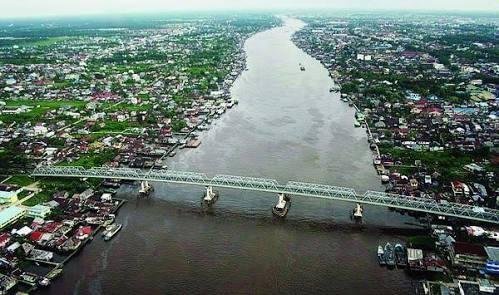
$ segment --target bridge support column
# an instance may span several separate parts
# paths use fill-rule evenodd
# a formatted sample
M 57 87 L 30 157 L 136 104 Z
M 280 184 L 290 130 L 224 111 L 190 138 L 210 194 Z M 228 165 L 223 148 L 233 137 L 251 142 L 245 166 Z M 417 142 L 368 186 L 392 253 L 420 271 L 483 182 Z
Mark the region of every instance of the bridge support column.
M 150 195 L 154 190 L 154 187 L 147 181 L 142 181 L 140 185 L 139 193 L 139 197 L 146 197 Z
M 288 213 L 291 205 L 291 200 L 289 196 L 283 193 L 279 193 L 278 195 L 278 199 L 276 205 L 272 208 L 272 212 L 274 216 L 281 218 L 285 218 Z
M 351 217 L 357 222 L 361 222 L 363 217 L 363 213 L 364 209 L 362 205 L 358 203 L 357 203 L 353 210 L 352 209 L 352 213 Z
M 215 190 L 214 191 L 212 186 L 207 186 L 204 194 L 202 200 L 202 204 L 203 204 L 207 206 L 211 206 L 214 204 L 215 204 L 219 197 L 219 192 Z

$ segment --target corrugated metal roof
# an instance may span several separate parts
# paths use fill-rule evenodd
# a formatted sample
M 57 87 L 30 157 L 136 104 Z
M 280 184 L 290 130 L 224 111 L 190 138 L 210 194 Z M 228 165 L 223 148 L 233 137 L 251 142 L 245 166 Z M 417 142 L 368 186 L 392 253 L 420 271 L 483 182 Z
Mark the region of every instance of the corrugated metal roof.
M 17 216 L 25 211 L 23 208 L 14 206 L 12 206 L 0 211 L 0 224 L 3 224 L 8 223 L 14 219 Z
M 409 261 L 418 260 L 424 259 L 423 258 L 423 250 L 419 249 L 407 248 L 408 258 Z
M 487 254 L 489 259 L 495 261 L 499 261 L 499 247 L 492 247 L 488 246 L 490 247 L 485 247 L 485 250 Z

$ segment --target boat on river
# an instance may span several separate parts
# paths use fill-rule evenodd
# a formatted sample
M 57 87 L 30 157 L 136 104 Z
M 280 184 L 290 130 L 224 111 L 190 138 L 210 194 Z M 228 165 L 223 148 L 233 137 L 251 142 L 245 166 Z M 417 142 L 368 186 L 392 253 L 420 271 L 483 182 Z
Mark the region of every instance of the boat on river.
M 341 90 L 339 86 L 337 85 L 332 86 L 329 90 L 329 92 L 339 92 Z
M 108 241 L 114 237 L 121 229 L 122 228 L 122 224 L 112 224 L 106 228 L 106 232 L 104 236 L 104 240 Z
M 219 192 L 215 190 L 210 186 L 208 186 L 202 200 L 202 203 L 207 206 L 211 206 L 214 204 L 215 204 L 219 197 Z
M 51 281 L 48 278 L 44 277 L 40 277 L 38 281 L 37 282 L 38 286 L 42 287 L 46 287 L 50 285 Z
M 396 263 L 395 257 L 394 250 L 393 246 L 390 243 L 386 243 L 385 248 L 384 246 L 385 262 L 388 267 L 394 267 Z
M 385 255 L 384 251 L 383 246 L 379 245 L 378 246 L 377 254 L 378 262 L 381 265 L 385 265 L 386 263 L 385 259 Z
M 305 71 L 305 67 L 301 64 L 300 65 L 300 69 L 301 71 Z
M 407 253 L 406 249 L 402 244 L 398 243 L 397 243 L 394 248 L 395 257 L 396 263 L 398 267 L 405 267 L 407 264 Z
M 284 218 L 287 214 L 289 210 L 291 203 L 290 197 L 285 194 L 281 193 L 277 196 L 279 196 L 277 204 L 272 208 L 272 211 L 273 215 L 280 218 Z

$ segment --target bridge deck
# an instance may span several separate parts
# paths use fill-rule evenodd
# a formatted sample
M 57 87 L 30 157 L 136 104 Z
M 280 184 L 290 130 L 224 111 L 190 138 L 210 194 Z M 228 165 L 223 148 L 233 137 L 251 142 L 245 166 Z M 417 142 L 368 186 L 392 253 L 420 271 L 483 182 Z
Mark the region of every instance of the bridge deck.
M 435 200 L 373 191 L 368 191 L 362 195 L 357 194 L 355 189 L 335 186 L 290 181 L 284 185 L 279 184 L 276 180 L 271 179 L 225 175 L 218 175 L 210 177 L 203 173 L 173 171 L 169 170 L 155 170 L 145 171 L 138 169 L 101 167 L 86 169 L 82 167 L 59 166 L 38 167 L 33 171 L 32 176 L 57 177 L 98 178 L 108 179 L 145 180 L 149 181 L 207 186 L 248 190 L 295 195 L 375 205 L 428 213 L 490 223 L 499 224 L 499 210 L 472 206 L 455 203 L 440 203 Z

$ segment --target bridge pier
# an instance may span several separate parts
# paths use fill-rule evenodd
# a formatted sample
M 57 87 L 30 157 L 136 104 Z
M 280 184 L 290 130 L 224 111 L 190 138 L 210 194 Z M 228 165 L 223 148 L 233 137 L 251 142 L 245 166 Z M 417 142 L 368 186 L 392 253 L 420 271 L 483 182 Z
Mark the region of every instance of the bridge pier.
M 351 214 L 352 219 L 353 219 L 357 222 L 361 222 L 363 217 L 363 212 L 364 210 L 362 205 L 358 203 L 357 203 L 355 207 L 352 211 L 352 216 Z
M 291 200 L 289 196 L 283 193 L 279 193 L 278 195 L 278 199 L 276 205 L 272 208 L 272 212 L 274 216 L 281 218 L 285 218 L 288 213 L 291 205 Z
M 139 197 L 146 197 L 150 195 L 150 193 L 154 191 L 154 187 L 147 181 L 142 181 L 140 185 L 139 193 Z
M 219 192 L 215 190 L 214 191 L 212 186 L 207 186 L 204 194 L 202 200 L 202 204 L 203 204 L 209 207 L 216 203 L 218 200 L 219 196 Z

